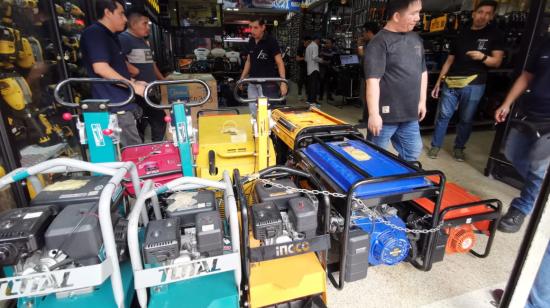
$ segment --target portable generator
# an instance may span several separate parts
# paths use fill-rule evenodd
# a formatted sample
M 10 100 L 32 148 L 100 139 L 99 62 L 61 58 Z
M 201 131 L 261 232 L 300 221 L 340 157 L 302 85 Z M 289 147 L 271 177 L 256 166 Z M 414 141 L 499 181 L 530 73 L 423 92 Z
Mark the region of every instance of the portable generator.
M 17 299 L 19 307 L 64 307 L 85 306 L 91 302 L 102 305 L 116 305 L 120 307 L 129 307 L 133 294 L 130 262 L 125 260 L 127 249 L 124 213 L 121 180 L 129 170 L 132 175 L 134 185 L 140 185 L 134 165 L 130 163 L 114 163 L 106 167 L 64 158 L 49 161 L 24 169 L 15 170 L 0 179 L 0 187 L 43 173 L 92 172 L 99 176 L 77 176 L 73 178 L 65 178 L 44 188 L 36 186 L 35 190 L 40 191 L 29 207 L 11 210 L 0 215 L 0 265 L 4 266 L 5 278 L 0 279 L 0 285 L 10 286 L 10 292 L 0 292 L 0 300 Z
M 272 130 L 275 137 L 275 145 L 278 156 L 277 164 L 285 164 L 288 152 L 302 148 L 312 143 L 312 136 L 321 136 L 335 138 L 343 134 L 347 134 L 355 132 L 352 125 L 348 124 L 341 120 L 329 115 L 314 107 L 284 107 L 273 110 L 272 117 L 275 124 Z
M 236 203 L 229 174 L 225 172 L 223 182 L 218 182 L 192 177 L 181 177 L 156 188 L 151 180 L 146 180 L 129 217 L 128 242 L 135 280 L 135 284 L 139 305 L 143 307 L 180 307 L 184 301 L 188 307 L 239 307 L 239 292 L 241 280 L 240 245 L 239 230 Z M 146 202 L 152 202 L 153 207 L 160 207 L 157 197 L 168 195 L 168 208 L 164 210 L 164 215 L 149 222 L 144 227 L 144 236 L 140 237 L 139 218 Z M 216 199 L 213 190 L 223 192 L 223 206 L 225 211 L 221 213 L 217 204 L 222 201 Z
M 406 226 L 405 220 L 398 215 L 395 205 L 405 201 L 425 197 L 433 201 L 437 208 L 434 214 L 426 219 L 426 224 L 432 229 L 439 221 L 438 211 L 440 202 L 438 197 L 443 187 L 431 181 L 426 176 L 434 175 L 440 178 L 445 178 L 440 171 L 424 171 L 416 165 L 404 161 L 385 150 L 365 141 L 357 133 L 343 133 L 335 139 L 333 136 L 314 135 L 307 137 L 307 146 L 296 148 L 292 164 L 320 179 L 327 187 L 326 191 L 336 194 L 331 197 L 332 208 L 329 218 L 329 225 L 333 240 L 329 257 L 329 278 L 336 288 L 342 289 L 345 283 L 365 278 L 369 266 L 382 264 L 393 265 L 408 259 L 411 251 L 410 236 L 404 231 Z M 427 270 L 424 264 L 414 259 L 413 265 Z M 432 246 L 436 236 L 431 233 L 426 237 Z M 334 272 L 339 272 L 339 278 L 334 277 Z M 425 225 L 421 229 L 429 228 Z
M 234 93 L 235 99 L 240 103 L 256 103 L 256 110 L 254 115 L 246 114 L 240 115 L 238 110 L 232 115 L 225 110 L 213 110 L 217 113 L 212 115 L 212 111 L 203 111 L 198 113 L 199 137 L 199 148 L 197 158 L 197 176 L 218 181 L 225 170 L 229 172 L 236 168 L 244 175 L 252 174 L 276 164 L 276 153 L 270 135 L 270 113 L 268 109 L 269 103 L 282 102 L 286 97 L 274 98 L 268 98 L 262 95 L 256 99 L 245 99 L 239 96 L 238 91 L 239 87 L 244 84 L 289 83 L 286 79 L 276 78 L 252 78 L 239 80 L 235 86 Z M 231 113 L 235 110 L 229 110 Z
M 321 188 L 322 184 L 306 173 L 293 169 L 275 166 L 261 171 L 260 178 L 251 183 L 252 192 L 245 196 L 244 183 L 241 179 L 239 170 L 234 170 L 234 179 L 241 210 L 241 220 L 244 229 L 242 235 L 245 249 L 243 253 L 243 263 L 245 276 L 243 290 L 247 291 L 243 299 L 245 306 L 256 307 L 287 305 L 291 307 L 302 307 L 306 303 L 317 303 L 313 307 L 326 307 L 326 254 L 330 246 L 327 222 L 330 207 L 328 198 L 319 199 L 311 194 L 303 194 L 295 191 L 298 187 L 293 179 L 306 181 L 315 188 Z
M 501 215 L 502 202 L 496 199 L 482 200 L 455 183 L 446 183 L 441 203 L 440 212 L 441 217 L 445 222 L 442 229 L 437 234 L 436 244 L 433 249 L 431 262 L 441 262 L 446 254 L 463 253 L 470 253 L 477 257 L 484 258 L 488 256 L 496 233 L 497 222 Z M 418 218 L 425 214 L 431 214 L 434 210 L 434 201 L 424 198 L 413 200 L 406 210 L 401 209 L 402 215 L 406 220 L 409 227 L 421 227 L 426 223 Z M 413 245 L 415 250 L 418 250 L 418 255 L 425 254 L 427 249 L 426 238 L 422 235 Z M 488 238 L 482 253 L 476 251 L 477 237 L 482 234 Z M 437 182 L 436 178 L 431 178 L 432 181 Z

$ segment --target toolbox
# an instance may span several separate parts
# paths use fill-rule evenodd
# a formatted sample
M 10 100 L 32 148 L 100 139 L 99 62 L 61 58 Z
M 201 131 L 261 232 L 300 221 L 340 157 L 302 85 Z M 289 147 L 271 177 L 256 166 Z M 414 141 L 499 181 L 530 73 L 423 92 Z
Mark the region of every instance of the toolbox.
M 312 144 L 302 150 L 306 157 L 316 166 L 322 170 L 324 174 L 344 192 L 349 191 L 354 183 L 366 179 L 364 174 L 374 177 L 405 175 L 416 171 L 371 147 L 367 143 L 357 140 L 348 140 L 344 141 Z M 361 198 L 368 198 L 381 195 L 404 192 L 432 185 L 430 181 L 424 178 L 418 178 L 400 179 L 390 180 L 383 182 L 360 186 L 356 192 L 356 197 Z

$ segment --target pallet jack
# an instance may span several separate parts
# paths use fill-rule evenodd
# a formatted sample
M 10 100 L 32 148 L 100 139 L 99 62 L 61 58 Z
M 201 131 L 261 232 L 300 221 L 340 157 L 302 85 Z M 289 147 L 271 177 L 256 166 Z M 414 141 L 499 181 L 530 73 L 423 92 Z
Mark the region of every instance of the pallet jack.
M 181 177 L 154 189 L 151 179 L 146 181 L 129 217 L 128 243 L 135 280 L 134 284 L 140 307 L 181 307 L 183 302 L 188 307 L 239 307 L 241 275 L 239 226 L 237 208 L 229 173 L 225 171 L 221 182 L 191 177 Z M 177 216 L 160 217 L 145 224 L 140 232 L 138 224 L 140 214 L 143 210 L 146 202 L 150 201 L 158 208 L 157 195 L 179 192 L 186 197 L 182 202 L 185 207 Z M 213 191 L 205 188 L 223 191 L 223 202 L 218 204 Z
M 260 171 L 258 177 L 250 176 L 241 178 L 239 169 L 234 169 L 234 183 L 240 207 L 242 230 L 242 260 L 244 277 L 243 282 L 243 306 L 248 307 L 263 307 L 267 306 L 286 307 L 326 307 L 326 268 L 327 252 L 330 246 L 330 238 L 328 232 L 328 218 L 330 214 L 330 200 L 326 195 L 319 199 L 315 195 L 301 193 L 298 187 L 310 187 L 314 189 L 324 190 L 322 184 L 306 172 L 282 166 L 275 166 Z M 244 185 L 251 181 L 251 185 Z
M 132 274 L 129 260 L 125 259 L 126 239 L 121 230 L 125 230 L 125 208 L 122 202 L 122 188 L 120 184 L 124 176 L 129 173 L 136 190 L 139 191 L 139 180 L 135 166 L 131 162 L 121 163 L 95 164 L 67 158 L 58 158 L 23 169 L 14 170 L 0 179 L 0 187 L 27 180 L 31 181 L 39 174 L 91 172 L 97 175 L 89 177 L 75 176 L 42 188 L 39 181 L 33 181 L 35 188 L 39 193 L 28 207 L 9 210 L 0 215 L 0 263 L 3 267 L 6 278 L 0 279 L 0 300 L 18 299 L 18 307 L 94 307 L 98 305 L 109 307 L 129 307 L 133 297 Z
M 74 115 L 70 113 L 66 113 L 62 116 L 65 121 L 70 121 L 74 118 L 77 118 L 76 127 L 79 132 L 79 137 L 81 144 L 88 144 L 90 162 L 94 163 L 113 162 L 118 161 L 118 151 L 117 146 L 120 139 L 121 130 L 118 126 L 118 122 L 116 114 L 111 114 L 108 109 L 112 108 L 121 107 L 126 105 L 134 100 L 134 92 L 133 88 L 128 81 L 122 80 L 112 80 L 97 78 L 70 78 L 61 82 L 55 87 L 54 96 L 57 103 L 68 108 L 81 110 L 81 115 Z M 87 99 L 83 100 L 78 104 L 64 100 L 61 94 L 62 90 L 66 85 L 73 84 L 81 84 L 83 83 L 102 83 L 122 85 L 128 89 L 129 95 L 125 101 L 121 102 L 113 102 L 103 99 Z
M 190 80 L 182 80 L 156 81 L 149 84 L 144 91 L 144 98 L 147 104 L 152 108 L 160 110 L 171 109 L 171 116 L 166 116 L 164 120 L 168 125 L 168 129 L 171 133 L 173 137 L 173 142 L 168 141 L 127 147 L 123 148 L 121 152 L 121 161 L 133 161 L 137 166 L 141 180 L 152 179 L 158 186 L 183 176 L 195 176 L 195 158 L 197 155 L 197 130 L 193 128 L 189 108 L 202 105 L 208 101 L 211 97 L 211 92 L 208 84 L 201 80 L 195 79 Z M 196 102 L 176 101 L 169 105 L 165 105 L 155 104 L 150 97 L 154 89 L 161 86 L 180 85 L 183 84 L 200 84 L 205 90 L 205 95 L 200 101 Z M 134 195 L 130 188 L 129 192 Z
M 197 177 L 215 180 L 220 180 L 224 171 L 231 171 L 236 168 L 244 175 L 252 174 L 276 164 L 276 153 L 270 135 L 270 113 L 268 109 L 269 103 L 284 101 L 285 97 L 275 98 L 267 98 L 262 94 L 256 99 L 246 99 L 239 96 L 238 90 L 241 85 L 252 83 L 257 84 L 287 82 L 289 81 L 279 78 L 251 78 L 239 80 L 236 84 L 234 94 L 236 100 L 241 103 L 256 103 L 257 110 L 255 116 L 248 114 L 227 114 L 211 114 L 205 115 L 204 112 L 198 114 L 199 136 L 199 151 L 197 157 Z

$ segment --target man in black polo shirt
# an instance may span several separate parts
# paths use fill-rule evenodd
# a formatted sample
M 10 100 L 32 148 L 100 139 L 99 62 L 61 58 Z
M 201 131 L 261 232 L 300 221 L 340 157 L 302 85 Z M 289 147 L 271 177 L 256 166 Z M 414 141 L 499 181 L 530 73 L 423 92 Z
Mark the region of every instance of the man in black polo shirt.
M 440 87 L 442 88 L 442 92 L 436 119 L 434 132 L 428 156 L 433 159 L 437 158 L 438 152 L 442 146 L 448 125 L 456 110 L 459 112 L 459 122 L 457 126 L 457 133 L 454 146 L 453 156 L 458 161 L 465 161 L 464 150 L 472 129 L 472 123 L 477 111 L 479 103 L 484 94 L 488 68 L 497 68 L 501 65 L 504 53 L 504 35 L 495 27 L 489 24 L 496 14 L 497 1 L 481 1 L 477 6 L 472 14 L 473 20 L 471 27 L 462 31 L 452 44 L 448 57 L 442 68 L 437 82 L 432 92 L 432 97 L 438 98 Z M 443 86 L 439 85 L 444 81 Z
M 124 80 L 130 81 L 137 95 L 143 96 L 145 82 L 131 80 L 126 63 L 126 59 L 121 49 L 117 34 L 125 29 L 126 21 L 123 4 L 117 0 L 96 0 L 96 11 L 98 15 L 98 20 L 83 31 L 81 38 L 81 49 L 85 65 L 89 77 Z M 133 102 L 122 107 L 110 110 L 117 113 L 118 124 L 122 131 L 120 142 L 123 147 L 142 143 L 136 125 L 136 120 L 141 117 L 141 109 Z M 128 90 L 121 86 L 109 84 L 102 84 L 94 83 L 92 87 L 92 96 L 96 99 L 108 99 L 114 103 L 123 102 L 128 96 Z
M 257 19 L 250 22 L 251 36 L 248 46 L 248 55 L 241 75 L 241 79 L 248 78 L 273 78 L 275 77 L 286 78 L 285 67 L 281 55 L 280 48 L 276 40 L 265 32 L 266 28 L 265 21 L 261 19 Z M 277 85 L 271 83 L 266 83 L 261 85 L 251 84 L 248 85 L 248 98 L 257 98 L 261 89 L 264 96 L 272 98 L 279 98 L 279 89 L 282 96 L 287 94 L 287 87 L 285 83 L 281 83 L 278 90 Z M 248 104 L 252 113 L 255 114 L 255 103 Z

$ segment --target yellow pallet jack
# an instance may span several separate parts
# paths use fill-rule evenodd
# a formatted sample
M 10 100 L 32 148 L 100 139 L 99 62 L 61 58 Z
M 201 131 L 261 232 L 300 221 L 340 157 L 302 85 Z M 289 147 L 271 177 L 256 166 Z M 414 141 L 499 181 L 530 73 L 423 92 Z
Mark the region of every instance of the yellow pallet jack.
M 245 103 L 256 102 L 257 106 L 256 116 L 254 117 L 249 114 L 239 114 L 238 110 L 235 114 L 222 113 L 218 110 L 214 110 L 217 114 L 205 110 L 198 112 L 198 153 L 196 157 L 196 169 L 197 177 L 213 180 L 221 180 L 224 171 L 230 172 L 236 168 L 244 175 L 249 175 L 276 164 L 276 153 L 270 135 L 270 120 L 268 108 L 269 102 L 276 102 L 283 101 L 286 97 L 274 98 L 268 98 L 262 95 L 256 99 L 244 99 L 238 95 L 237 90 L 241 84 L 258 83 L 288 82 L 280 78 L 251 78 L 238 81 L 235 87 L 235 97 L 238 102 Z
M 234 169 L 234 183 L 241 215 L 242 239 L 243 297 L 242 302 L 245 307 L 326 307 L 327 252 L 330 247 L 328 219 L 330 212 L 330 199 L 326 196 L 320 199 L 312 195 L 298 192 L 298 187 L 325 190 L 319 181 L 303 171 L 281 166 L 275 166 L 260 171 L 257 177 L 252 176 L 241 178 L 238 170 Z

